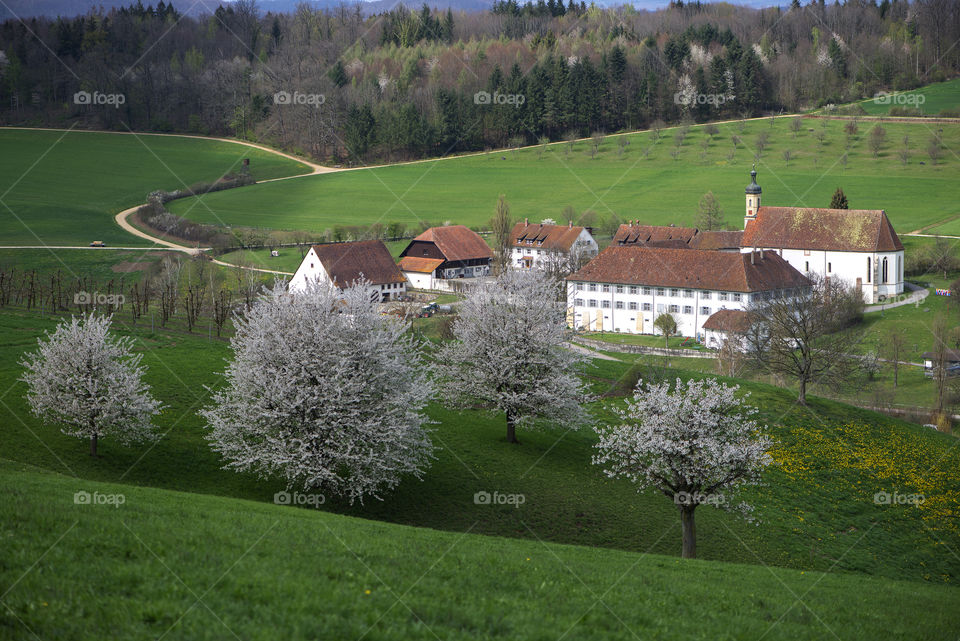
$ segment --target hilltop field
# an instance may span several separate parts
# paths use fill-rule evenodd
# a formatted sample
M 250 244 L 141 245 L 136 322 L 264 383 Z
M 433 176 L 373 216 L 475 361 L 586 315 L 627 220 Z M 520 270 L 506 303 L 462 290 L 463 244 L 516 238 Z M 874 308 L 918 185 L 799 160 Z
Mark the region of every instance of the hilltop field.
M 693 225 L 699 199 L 710 190 L 719 198 L 729 228 L 742 228 L 743 190 L 755 160 L 766 205 L 827 206 L 836 187 L 843 187 L 852 208 L 885 208 L 898 232 L 910 232 L 960 215 L 953 193 L 960 167 L 960 123 L 882 122 L 885 138 L 875 158 L 870 147 L 870 130 L 878 123 L 861 119 L 847 149 L 847 120 L 800 117 L 800 130 L 791 130 L 792 117 L 720 124 L 712 137 L 705 125 L 692 126 L 676 147 L 683 127 L 625 135 L 604 137 L 595 156 L 591 139 L 441 160 L 353 170 L 237 189 L 170 203 L 171 211 L 200 222 L 287 230 L 302 229 L 321 235 L 339 225 L 440 224 L 451 222 L 485 229 L 500 193 L 505 195 L 516 218 L 561 220 L 565 207 L 572 207 L 579 221 L 585 211 L 596 212 L 590 222 L 638 220 L 646 224 Z M 942 139 L 937 165 L 930 159 L 927 148 L 936 134 Z M 906 136 L 909 151 L 905 166 L 899 156 Z M 767 138 L 758 162 L 754 158 L 761 138 Z M 734 149 L 733 136 L 740 138 Z

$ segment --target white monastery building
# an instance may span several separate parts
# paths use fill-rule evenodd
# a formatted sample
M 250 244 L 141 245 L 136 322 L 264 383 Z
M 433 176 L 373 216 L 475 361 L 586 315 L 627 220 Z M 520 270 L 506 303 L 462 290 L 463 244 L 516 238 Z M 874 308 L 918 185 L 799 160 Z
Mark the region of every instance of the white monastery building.
M 331 284 L 341 289 L 347 288 L 362 280 L 366 280 L 373 289 L 378 292 L 381 302 L 397 298 L 406 292 L 406 279 L 381 240 L 370 240 L 366 241 L 312 245 L 289 283 L 289 290 L 293 292 L 304 291 L 309 280 Z
M 574 329 L 631 333 L 655 334 L 654 321 L 660 314 L 669 313 L 676 319 L 678 333 L 685 336 L 703 337 L 705 322 L 719 310 L 743 310 L 758 296 L 788 295 L 811 286 L 809 280 L 774 251 L 762 251 L 745 253 L 713 250 L 659 248 L 635 245 L 611 245 L 581 269 L 567 278 L 568 322 Z
M 577 265 L 580 261 L 591 258 L 598 253 L 598 245 L 588 229 L 581 226 L 574 226 L 571 221 L 567 226 L 541 223 L 530 225 L 526 219 L 523 223 L 516 223 L 511 232 L 512 246 L 511 265 L 516 268 L 561 269 L 568 265 Z
M 740 250 L 745 253 L 760 249 L 773 250 L 800 272 L 832 279 L 837 278 L 861 290 L 867 304 L 877 303 L 902 293 L 904 288 L 904 248 L 883 210 L 857 210 L 761 206 L 762 191 L 756 180 L 757 171 L 751 172 L 752 181 L 746 188 L 746 210 Z

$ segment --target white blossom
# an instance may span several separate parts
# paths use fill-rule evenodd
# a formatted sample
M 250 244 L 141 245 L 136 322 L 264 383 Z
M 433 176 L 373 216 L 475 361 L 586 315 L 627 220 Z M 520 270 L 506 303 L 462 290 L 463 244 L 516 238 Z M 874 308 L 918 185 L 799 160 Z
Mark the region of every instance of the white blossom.
M 592 463 L 603 466 L 607 476 L 625 478 L 638 485 L 638 490 L 654 488 L 674 500 L 681 512 L 684 528 L 684 556 L 693 556 L 695 552 L 693 512 L 697 505 L 706 503 L 725 508 L 737 508 L 748 516 L 752 508 L 745 503 L 733 504 L 732 495 L 740 486 L 759 482 L 761 471 L 771 462 L 767 452 L 771 444 L 752 417 L 757 411 L 736 397 L 737 386 L 730 387 L 713 379 L 684 383 L 678 378 L 671 393 L 669 383 L 638 385 L 634 395 L 618 413 L 622 421 L 619 425 L 595 428 L 600 437 Z
M 559 301 L 560 284 L 539 270 L 507 270 L 495 280 L 480 284 L 459 306 L 459 315 L 453 325 L 454 340 L 440 349 L 438 372 L 443 392 L 452 403 L 465 406 L 478 403 L 506 415 L 508 441 L 516 442 L 515 427 L 533 423 L 539 417 L 560 426 L 577 428 L 586 421 L 587 415 L 581 404 L 589 399 L 577 370 L 584 357 L 564 348 L 567 336 L 565 303 Z
M 407 324 L 391 316 L 381 315 L 373 301 L 376 292 L 365 282 L 342 291 L 310 281 L 303 292 L 291 296 L 279 282 L 237 322 L 237 332 L 231 343 L 235 354 L 225 370 L 226 387 L 213 395 L 213 406 L 200 412 L 212 429 L 208 437 L 214 449 L 227 459 L 226 468 L 285 478 L 289 488 L 298 483 L 305 489 L 318 489 L 348 498 L 351 502 L 369 496 L 380 498 L 381 490 L 394 488 L 406 473 L 420 478 L 433 450 L 425 425 L 430 421 L 423 411 L 433 392 L 417 342 L 406 332 Z
M 39 340 L 38 351 L 28 354 L 22 363 L 27 368 L 21 380 L 28 384 L 27 400 L 33 414 L 44 420 L 62 424 L 62 433 L 72 436 L 90 439 L 91 455 L 96 456 L 98 438 L 109 435 L 124 444 L 156 438 L 155 427 L 151 422 L 152 416 L 160 413 L 162 404 L 152 398 L 149 386 L 141 380 L 145 369 L 139 365 L 143 354 L 131 353 L 132 338 L 111 336 L 112 317 L 92 314 L 59 323 L 54 332 Z

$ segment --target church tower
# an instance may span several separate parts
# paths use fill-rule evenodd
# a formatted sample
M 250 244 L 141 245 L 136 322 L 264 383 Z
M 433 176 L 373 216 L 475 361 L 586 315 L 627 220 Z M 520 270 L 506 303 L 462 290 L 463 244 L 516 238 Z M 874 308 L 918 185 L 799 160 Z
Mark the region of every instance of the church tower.
M 761 195 L 762 191 L 756 180 L 757 173 L 755 166 L 750 173 L 752 181 L 745 189 L 745 197 L 746 205 L 745 209 L 744 228 L 746 228 L 748 222 L 755 219 L 757 212 L 760 207 Z

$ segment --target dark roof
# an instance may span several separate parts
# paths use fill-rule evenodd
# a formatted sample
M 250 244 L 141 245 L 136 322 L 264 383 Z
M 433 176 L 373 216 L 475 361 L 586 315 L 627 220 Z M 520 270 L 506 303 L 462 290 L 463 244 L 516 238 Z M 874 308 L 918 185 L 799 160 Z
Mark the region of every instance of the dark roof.
M 757 172 L 754 168 L 751 172 L 751 182 L 745 189 L 745 194 L 761 194 L 762 190 L 756 181 Z
M 883 210 L 854 210 L 815 208 L 775 207 L 760 207 L 755 219 L 747 223 L 741 243 L 741 247 L 762 248 L 777 248 L 865 252 L 904 250 L 903 246 Z
M 637 244 L 668 246 L 679 248 L 690 241 L 699 231 L 695 228 L 691 228 L 671 226 L 656 226 L 635 224 L 631 223 L 620 225 L 613 239 L 613 243 L 618 245 Z
M 689 242 L 688 246 L 693 249 L 712 250 L 739 250 L 741 246 L 743 231 L 705 231 L 697 233 Z
M 751 323 L 749 312 L 741 310 L 733 310 L 723 309 L 714 313 L 704 322 L 703 329 L 743 334 L 749 330 Z
M 524 246 L 525 241 L 530 240 L 534 241 L 534 245 L 542 249 L 569 251 L 583 230 L 582 226 L 516 223 L 511 232 L 511 241 L 514 246 Z M 542 244 L 537 245 L 538 241 Z
M 313 245 L 313 249 L 327 273 L 337 287 L 346 288 L 363 278 L 375 285 L 394 283 L 402 283 L 406 281 L 383 242 L 379 240 Z
M 960 362 L 960 350 L 948 349 L 944 349 L 946 362 Z M 936 352 L 925 352 L 920 356 L 926 360 L 936 360 L 937 356 Z
M 441 265 L 445 261 L 442 259 L 438 259 L 422 257 L 406 256 L 399 261 L 399 267 L 402 271 L 406 271 L 422 273 L 431 273 Z
M 577 272 L 566 278 L 572 281 L 598 282 L 712 290 L 719 291 L 748 292 L 807 287 L 810 281 L 773 251 L 752 253 L 739 253 L 685 249 L 653 248 L 627 245 L 623 246 L 611 245 Z
M 447 261 L 459 261 L 475 259 L 492 258 L 492 251 L 485 241 L 475 232 L 462 225 L 450 225 L 452 226 L 433 227 L 416 236 L 413 241 L 429 242 L 435 244 Z M 402 255 L 407 254 L 405 249 Z

